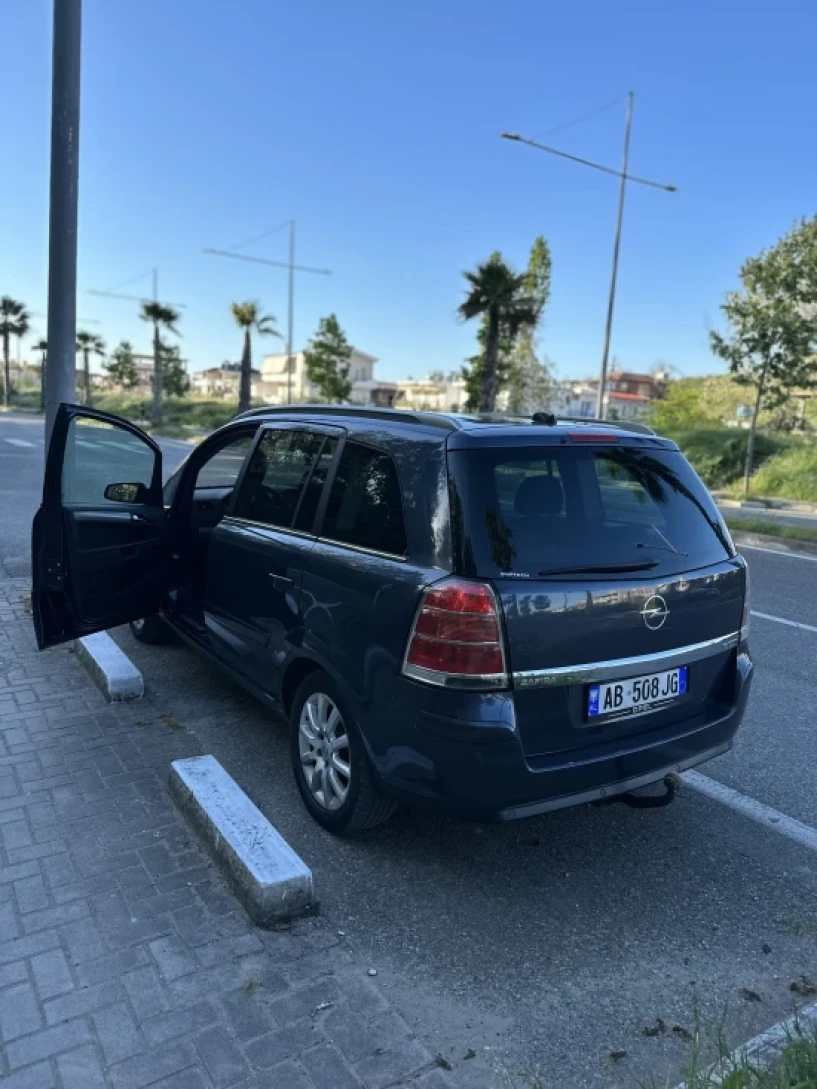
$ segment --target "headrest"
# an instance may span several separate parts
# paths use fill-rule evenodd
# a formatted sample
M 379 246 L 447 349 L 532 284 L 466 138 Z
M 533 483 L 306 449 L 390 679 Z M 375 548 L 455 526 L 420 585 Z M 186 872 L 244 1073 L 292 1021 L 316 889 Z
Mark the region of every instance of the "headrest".
M 564 498 L 562 486 L 560 480 L 555 477 L 542 474 L 525 478 L 517 491 L 514 502 L 514 509 L 516 514 L 528 517 L 555 517 L 561 513 Z

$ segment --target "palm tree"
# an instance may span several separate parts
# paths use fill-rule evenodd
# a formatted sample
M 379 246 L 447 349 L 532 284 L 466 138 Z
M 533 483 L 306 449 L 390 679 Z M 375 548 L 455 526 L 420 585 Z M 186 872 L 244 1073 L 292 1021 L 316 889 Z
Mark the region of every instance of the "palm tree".
M 535 326 L 539 316 L 535 300 L 527 294 L 527 274 L 518 275 L 507 265 L 499 254 L 495 253 L 485 262 L 477 266 L 476 271 L 463 274 L 469 285 L 469 293 L 457 311 L 464 321 L 480 316 L 486 317 L 486 331 L 484 349 L 484 375 L 477 408 L 481 412 L 492 412 L 495 408 L 498 389 L 497 373 L 500 338 L 505 333 L 512 342 L 523 328 Z
M 41 387 L 40 406 L 40 411 L 44 413 L 45 405 L 45 385 L 48 344 L 46 339 L 41 339 L 32 346 L 33 350 L 41 353 L 40 374 Z
M 154 426 L 161 423 L 162 411 L 162 346 L 160 331 L 166 329 L 175 335 L 179 335 L 176 325 L 180 318 L 180 313 L 171 306 L 158 302 L 144 302 L 140 314 L 141 319 L 153 323 L 153 354 L 154 358 L 153 373 L 153 388 L 152 421 Z
M 76 335 L 76 352 L 82 352 L 84 368 L 84 400 L 86 405 L 90 406 L 92 402 L 91 393 L 89 360 L 91 352 L 103 357 L 105 345 L 103 340 L 98 335 L 79 330 Z
M 9 407 L 11 390 L 9 344 L 12 335 L 17 336 L 19 345 L 19 339 L 28 331 L 30 317 L 23 303 L 15 300 L 8 296 L 3 296 L 0 300 L 0 334 L 3 344 L 4 376 L 4 406 Z
M 251 334 L 253 330 L 259 335 L 270 335 L 280 338 L 280 334 L 275 327 L 276 319 L 271 315 L 261 314 L 259 302 L 247 301 L 243 303 L 233 303 L 231 309 L 236 323 L 244 332 L 244 340 L 241 364 L 238 411 L 242 412 L 250 409 L 252 364 L 251 345 Z

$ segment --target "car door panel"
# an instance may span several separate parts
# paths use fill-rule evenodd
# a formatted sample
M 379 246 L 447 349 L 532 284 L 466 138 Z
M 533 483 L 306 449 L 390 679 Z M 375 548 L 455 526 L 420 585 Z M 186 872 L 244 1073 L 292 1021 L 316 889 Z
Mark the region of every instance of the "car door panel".
M 212 651 L 274 697 L 278 692 L 280 666 L 301 641 L 303 627 L 299 592 L 307 557 L 315 542 L 311 530 L 318 501 L 337 443 L 339 429 L 304 427 L 289 423 L 265 427 L 238 487 L 232 508 L 211 534 L 207 560 L 204 617 Z M 278 520 L 287 525 L 271 524 Z
M 48 454 L 42 503 L 32 527 L 32 556 L 33 576 L 32 607 L 38 643 L 41 649 L 81 635 L 105 629 L 158 611 L 166 591 L 165 522 L 161 491 L 161 453 L 156 443 L 126 420 L 77 406 L 63 405 L 59 408 Z M 141 483 L 143 490 L 140 502 L 124 503 L 105 498 L 107 486 L 124 481 Z

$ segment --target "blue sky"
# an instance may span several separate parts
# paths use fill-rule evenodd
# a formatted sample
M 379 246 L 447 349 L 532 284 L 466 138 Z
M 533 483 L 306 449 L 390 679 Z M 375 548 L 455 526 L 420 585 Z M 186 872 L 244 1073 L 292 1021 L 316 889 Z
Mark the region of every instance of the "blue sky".
M 460 274 L 496 249 L 521 267 L 536 233 L 547 236 L 553 251 L 553 290 L 540 343 L 563 377 L 594 373 L 600 359 L 617 195 L 616 179 L 499 139 L 502 130 L 520 131 L 585 157 L 619 165 L 627 90 L 636 92 L 630 171 L 677 185 L 676 195 L 631 185 L 627 200 L 613 351 L 620 365 L 641 370 L 663 359 L 688 374 L 718 370 L 706 340 L 744 257 L 771 243 L 797 218 L 817 212 L 817 85 L 814 80 L 815 0 L 688 0 L 682 5 L 643 0 L 589 0 L 544 4 L 539 0 L 343 0 L 275 4 L 265 0 L 84 0 L 78 311 L 111 345 L 124 336 L 147 352 L 150 338 L 133 305 L 89 296 L 87 289 L 113 287 L 157 265 L 162 297 L 184 304 L 182 349 L 194 370 L 239 357 L 240 337 L 228 312 L 231 300 L 256 297 L 286 326 L 286 272 L 204 256 L 202 246 L 226 247 L 296 217 L 299 261 L 333 269 L 333 277 L 299 276 L 296 295 L 296 343 L 300 347 L 324 314 L 334 310 L 356 346 L 379 357 L 378 375 L 393 378 L 458 367 L 473 348 L 475 329 L 455 319 L 464 288 Z M 42 312 L 46 302 L 51 0 L 5 0 L 0 55 L 5 101 L 0 164 L 0 289 Z M 244 251 L 284 261 L 285 230 Z M 618 104 L 560 132 L 549 131 L 617 98 Z M 149 291 L 149 275 L 127 291 Z

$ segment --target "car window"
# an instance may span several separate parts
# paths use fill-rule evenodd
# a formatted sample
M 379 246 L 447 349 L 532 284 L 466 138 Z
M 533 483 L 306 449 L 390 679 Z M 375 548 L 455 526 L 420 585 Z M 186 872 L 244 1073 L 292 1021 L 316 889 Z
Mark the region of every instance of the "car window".
M 265 432 L 253 454 L 237 495 L 233 515 L 280 528 L 289 528 L 293 526 L 298 505 L 325 441 L 325 436 L 301 430 L 272 429 Z
M 406 552 L 406 534 L 401 496 L 396 468 L 391 456 L 350 441 L 344 448 L 330 493 L 321 535 L 333 540 L 401 556 Z
M 533 453 L 530 448 L 453 451 L 449 454 L 452 524 L 460 572 L 487 577 L 507 575 L 530 578 L 571 567 L 586 567 L 588 577 L 596 566 L 649 564 L 658 576 L 716 563 L 732 554 L 719 512 L 698 477 L 680 452 L 653 447 L 608 446 L 585 448 L 557 447 Z
M 112 483 L 140 483 L 149 488 L 152 482 L 156 455 L 144 440 L 130 432 L 107 422 L 75 416 L 69 423 L 62 472 L 62 501 L 66 503 L 91 504 L 115 502 L 104 497 L 105 488 Z
M 230 488 L 234 486 L 246 457 L 254 442 L 254 435 L 245 433 L 235 438 L 220 449 L 198 469 L 194 489 L 207 488 Z
M 337 438 L 331 437 L 326 440 L 307 483 L 296 513 L 294 527 L 308 532 L 312 530 L 315 516 L 326 479 L 337 448 Z

